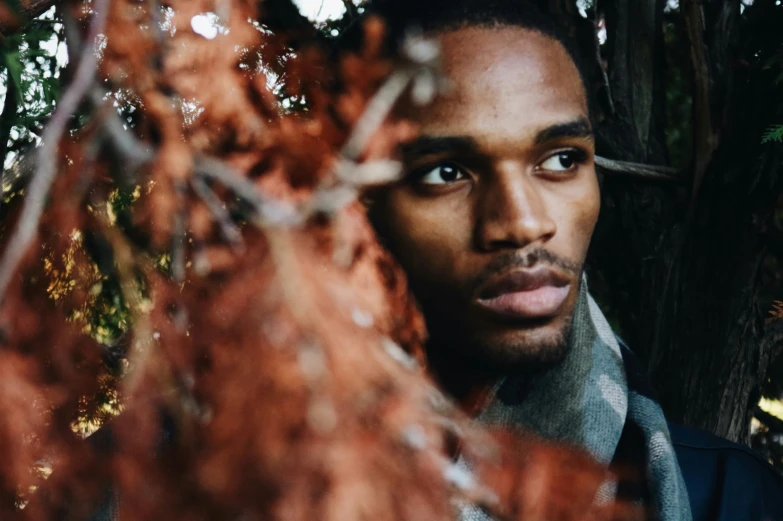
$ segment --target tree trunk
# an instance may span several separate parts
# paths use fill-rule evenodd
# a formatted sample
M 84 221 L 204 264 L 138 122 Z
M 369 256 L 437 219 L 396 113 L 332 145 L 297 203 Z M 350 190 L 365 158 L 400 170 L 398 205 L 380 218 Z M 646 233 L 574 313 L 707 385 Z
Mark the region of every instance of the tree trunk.
M 7 151 L 8 143 L 18 107 L 18 94 L 16 84 L 10 77 L 10 73 L 7 73 L 6 89 L 5 98 L 3 105 L 2 113 L 0 113 L 0 170 L 4 170 L 5 159 L 7 155 Z
M 760 267 L 765 258 L 765 232 L 782 189 L 781 145 L 761 145 L 761 131 L 774 122 L 780 95 L 774 91 L 774 76 L 758 58 L 759 47 L 775 48 L 776 42 L 762 42 L 758 23 L 782 23 L 780 11 L 770 0 L 758 0 L 745 15 L 757 19 L 744 30 L 739 25 L 739 2 L 725 0 L 704 2 L 681 1 L 681 12 L 676 19 L 690 51 L 693 128 L 692 161 L 678 186 L 640 186 L 638 182 L 620 178 L 603 180 L 604 210 L 591 248 L 591 280 L 628 341 L 648 367 L 667 415 L 674 421 L 706 429 L 733 440 L 747 443 L 750 419 L 771 361 L 780 351 L 780 333 L 768 330 L 757 298 L 761 287 Z M 664 75 L 662 35 L 663 4 L 655 1 L 634 2 L 615 0 L 605 6 L 608 29 L 607 55 L 616 112 L 605 118 L 599 127 L 599 152 L 610 157 L 659 164 L 667 159 L 661 114 L 666 102 L 660 87 Z

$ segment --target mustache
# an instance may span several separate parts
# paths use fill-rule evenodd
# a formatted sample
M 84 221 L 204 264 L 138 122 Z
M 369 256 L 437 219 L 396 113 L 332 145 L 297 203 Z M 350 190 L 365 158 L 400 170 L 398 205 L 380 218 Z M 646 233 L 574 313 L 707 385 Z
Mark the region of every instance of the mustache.
M 477 288 L 486 283 L 500 272 L 506 271 L 516 268 L 529 268 L 539 264 L 545 264 L 554 267 L 571 274 L 577 275 L 581 271 L 582 265 L 564 257 L 558 256 L 543 248 L 540 247 L 525 253 L 511 251 L 500 254 L 489 262 L 485 268 L 477 275 L 473 282 L 472 287 Z

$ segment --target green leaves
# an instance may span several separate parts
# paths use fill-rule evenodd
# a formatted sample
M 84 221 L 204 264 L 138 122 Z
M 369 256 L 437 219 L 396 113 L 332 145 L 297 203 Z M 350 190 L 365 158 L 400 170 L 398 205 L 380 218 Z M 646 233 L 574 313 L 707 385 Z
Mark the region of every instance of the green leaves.
M 775 85 L 779 86 L 783 86 L 783 48 L 779 48 L 766 62 L 763 68 L 773 73 L 777 73 L 774 80 Z M 783 124 L 777 124 L 768 128 L 762 136 L 762 144 L 773 143 L 783 143 Z
M 768 60 L 764 66 L 764 69 L 769 70 L 778 69 L 779 72 L 776 78 L 775 82 L 778 86 L 783 84 L 783 50 L 781 50 L 776 53 Z
M 0 94 L 12 94 L 14 103 L 0 104 L 0 142 L 0 168 L 8 165 L 15 155 L 27 147 L 33 146 L 38 142 L 43 125 L 52 113 L 60 93 L 60 66 L 57 59 L 57 54 L 63 40 L 63 27 L 52 10 L 31 22 L 22 31 L 9 35 L 0 44 L 0 83 L 6 87 Z
M 13 82 L 16 87 L 15 92 L 17 99 L 17 101 L 20 105 L 23 101 L 23 92 L 22 75 L 24 68 L 18 51 L 5 53 L 3 63 L 7 72 L 8 77 L 8 81 Z
M 764 144 L 768 143 L 775 142 L 783 143 L 783 125 L 777 125 L 769 128 L 767 130 L 762 137 L 762 143 Z

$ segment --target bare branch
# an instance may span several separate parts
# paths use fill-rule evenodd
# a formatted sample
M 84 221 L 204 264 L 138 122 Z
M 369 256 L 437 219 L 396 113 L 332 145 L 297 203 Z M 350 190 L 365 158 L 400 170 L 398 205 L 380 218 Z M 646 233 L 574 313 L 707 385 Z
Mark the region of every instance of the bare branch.
M 410 69 L 398 69 L 390 75 L 369 103 L 356 124 L 350 137 L 343 147 L 341 155 L 347 160 L 356 161 L 364 150 L 372 137 L 385 120 L 395 104 L 412 80 L 414 72 Z
M 303 44 L 313 42 L 323 43 L 323 36 L 308 18 L 302 15 L 293 0 L 266 0 L 261 4 L 262 12 L 260 21 L 275 33 L 285 34 L 288 42 L 294 48 L 299 47 Z
M 219 160 L 205 156 L 197 156 L 195 160 L 195 174 L 204 178 L 216 181 L 228 188 L 253 208 L 255 224 L 262 226 L 272 226 L 277 225 L 288 226 L 301 224 L 304 220 L 304 216 L 297 207 L 285 202 L 267 196 L 261 193 L 258 187 L 231 166 Z
M 191 183 L 194 191 L 199 198 L 203 201 L 215 218 L 221 229 L 221 233 L 226 241 L 238 248 L 242 248 L 241 241 L 241 232 L 234 222 L 220 199 L 203 179 L 196 177 L 191 179 Z
M 403 167 L 402 163 L 392 160 L 372 160 L 361 163 L 357 163 L 345 160 L 341 160 L 338 164 L 337 169 L 341 179 L 347 183 L 352 185 L 365 187 L 382 185 L 399 180 L 403 171 Z
M 173 221 L 173 231 L 171 239 L 171 275 L 173 280 L 178 283 L 184 282 L 186 275 L 185 271 L 186 259 L 185 247 L 187 231 L 186 232 L 187 209 L 186 205 L 187 191 L 186 185 L 183 181 L 179 180 L 174 183 L 177 204 L 177 208 L 172 217 Z
M 642 178 L 648 180 L 675 182 L 682 182 L 682 177 L 681 173 L 678 169 L 670 167 L 647 165 L 638 163 L 608 159 L 600 156 L 595 156 L 595 165 L 608 174 L 618 174 Z
M 107 107 L 106 113 L 103 118 L 102 128 L 107 134 L 111 142 L 123 159 L 131 161 L 129 168 L 134 171 L 154 158 L 154 151 L 148 147 L 145 143 L 138 139 L 126 129 L 116 111 L 111 107 Z M 100 88 L 93 88 L 90 93 L 90 97 L 91 101 L 96 108 L 102 107 L 105 103 L 105 98 L 107 93 Z
M 30 183 L 20 218 L 14 233 L 8 243 L 0 261 L 0 300 L 1 302 L 18 264 L 26 252 L 35 234 L 53 181 L 57 171 L 58 144 L 66 128 L 68 121 L 92 86 L 94 81 L 98 57 L 96 47 L 97 36 L 102 32 L 108 17 L 109 0 L 95 0 L 93 7 L 95 15 L 89 30 L 86 51 L 79 62 L 73 82 L 65 92 L 42 136 L 42 146 L 38 149 L 37 160 L 37 169 Z
M 355 3 L 351 0 L 342 0 L 343 3 L 346 9 L 346 13 L 350 20 L 354 20 L 358 18 L 359 14 L 358 8 Z
M 761 408 L 757 406 L 753 411 L 753 416 L 763 424 L 776 433 L 783 434 L 783 420 L 761 409 Z
M 19 3 L 19 11 L 15 12 L 7 6 L 6 2 L 0 3 L 0 40 L 7 36 L 24 28 L 28 21 L 42 14 L 53 6 L 59 4 L 61 0 L 21 0 Z
M 436 92 L 438 83 L 437 74 L 437 62 L 440 55 L 440 49 L 434 41 L 417 36 L 409 35 L 403 44 L 402 52 L 409 64 L 398 69 L 389 76 L 367 105 L 366 109 L 357 122 L 348 140 L 342 148 L 341 157 L 346 160 L 357 161 L 364 151 L 370 140 L 386 119 L 408 86 L 413 83 L 413 90 L 426 93 L 418 100 L 413 100 L 423 104 L 428 103 Z
M 432 42 L 419 38 L 411 38 L 406 42 L 405 53 L 409 63 L 392 74 L 371 101 L 352 132 L 338 159 L 334 179 L 318 188 L 309 203 L 301 207 L 264 195 L 255 184 L 229 165 L 215 158 L 199 155 L 194 158 L 194 177 L 191 182 L 195 192 L 208 206 L 218 221 L 225 238 L 230 242 L 238 242 L 240 234 L 221 202 L 204 181 L 209 180 L 222 184 L 252 209 L 252 221 L 259 226 L 298 226 L 316 213 L 333 213 L 357 199 L 359 187 L 387 183 L 397 178 L 401 170 L 399 163 L 388 161 L 372 161 L 363 165 L 357 162 L 372 137 L 386 119 L 397 101 L 409 85 L 413 85 L 414 94 L 418 89 L 418 101 L 423 104 L 433 97 L 439 85 L 434 66 L 440 51 Z M 101 129 L 120 157 L 125 158 L 127 167 L 133 171 L 154 159 L 156 151 L 127 130 L 114 109 L 106 104 L 106 93 L 98 87 L 92 87 L 88 96 L 102 118 Z M 176 279 L 182 279 L 181 233 L 184 219 L 179 215 L 175 224 L 176 234 L 172 251 L 173 273 Z M 40 172 L 44 172 L 47 183 L 44 187 L 47 192 L 54 173 L 54 163 L 44 164 L 52 155 L 38 154 L 39 167 L 33 182 L 41 177 Z M 43 205 L 42 201 L 35 217 L 37 223 Z M 33 225 L 30 235 L 36 230 Z
M 298 224 L 303 220 L 298 209 L 289 204 L 281 202 L 260 193 L 259 188 L 229 165 L 217 159 L 198 154 L 194 162 L 194 173 L 201 182 L 205 179 L 215 181 L 230 189 L 238 197 L 251 206 L 254 212 L 254 218 L 257 224 L 265 225 L 284 224 Z M 119 155 L 130 162 L 129 168 L 134 171 L 154 159 L 156 151 L 125 129 L 123 124 L 116 112 L 111 108 L 104 116 L 102 127 Z M 99 106 L 104 104 L 105 92 L 97 88 L 90 93 L 93 104 Z

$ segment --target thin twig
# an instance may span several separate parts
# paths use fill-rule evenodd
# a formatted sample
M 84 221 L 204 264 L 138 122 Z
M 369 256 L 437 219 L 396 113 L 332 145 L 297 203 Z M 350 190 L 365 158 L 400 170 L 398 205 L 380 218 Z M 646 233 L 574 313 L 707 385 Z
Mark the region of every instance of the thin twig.
M 431 81 L 437 84 L 436 79 L 440 49 L 434 41 L 424 38 L 417 34 L 408 34 L 401 48 L 402 56 L 408 63 L 395 70 L 386 80 L 370 101 L 357 122 L 348 140 L 344 145 L 340 154 L 342 160 L 357 161 L 373 136 L 386 119 L 408 86 L 423 81 Z
M 753 416 L 776 434 L 783 434 L 783 420 L 757 406 L 753 410 Z
M 102 234 L 110 245 L 114 256 L 120 291 L 131 317 L 132 331 L 126 353 L 129 371 L 123 376 L 123 389 L 130 397 L 142 382 L 142 378 L 146 364 L 152 354 L 155 341 L 149 314 L 142 311 L 144 299 L 135 275 L 137 269 L 152 271 L 156 269 L 146 256 L 136 254 L 126 236 L 115 226 L 110 225 L 106 217 L 98 215 Z
M 347 14 L 350 20 L 354 20 L 358 18 L 359 12 L 358 7 L 354 4 L 353 0 L 342 0 L 346 10 L 346 14 Z
M 599 168 L 608 173 L 625 175 L 649 180 L 653 180 L 675 182 L 680 182 L 682 178 L 681 172 L 675 168 L 663 166 L 657 166 L 631 162 L 608 159 L 600 156 L 595 156 L 595 165 Z
M 79 62 L 79 58 L 83 51 L 83 43 L 81 40 L 81 31 L 79 25 L 69 9 L 65 7 L 61 10 L 62 14 L 64 39 L 67 44 L 66 49 L 68 56 L 68 63 L 75 64 Z
M 365 110 L 355 125 L 352 133 L 341 152 L 343 158 L 350 161 L 356 161 L 369 143 L 370 140 L 390 113 L 394 105 L 403 93 L 415 75 L 415 71 L 410 68 L 401 68 L 391 74 L 368 104 Z
M 221 233 L 224 239 L 238 249 L 242 249 L 242 242 L 241 233 L 239 229 L 233 221 L 230 214 L 219 198 L 203 179 L 195 177 L 191 179 L 191 184 L 195 193 L 208 208 L 213 215 L 220 227 Z
M 369 176 L 361 174 L 374 173 L 372 168 L 363 170 L 358 161 L 372 138 L 384 122 L 399 99 L 416 76 L 416 71 L 411 67 L 403 67 L 392 73 L 370 101 L 351 132 L 338 157 L 334 170 L 334 177 L 321 184 L 313 195 L 306 213 L 310 215 L 316 213 L 333 215 L 341 209 L 355 201 L 359 195 L 358 186 L 375 183 L 365 183 L 368 177 L 378 177 L 375 175 Z M 398 168 L 397 173 L 402 171 Z
M 187 189 L 184 181 L 175 181 L 174 186 L 177 203 L 177 208 L 172 218 L 174 222 L 172 235 L 171 266 L 171 275 L 173 280 L 177 283 L 181 283 L 185 281 L 186 274 L 185 269 L 186 257 L 185 252 L 186 232 L 186 216 L 187 210 L 186 203 Z
M 81 169 L 82 171 L 70 197 L 75 201 L 81 201 L 87 193 L 94 178 L 96 170 L 96 166 L 100 152 L 106 140 L 106 135 L 98 134 L 90 142 L 85 145 L 83 163 Z
M 421 104 L 429 103 L 437 92 L 440 83 L 439 72 L 440 49 L 435 41 L 423 37 L 419 34 L 407 34 L 400 53 L 407 63 L 393 72 L 386 80 L 370 101 L 354 127 L 337 160 L 333 178 L 329 178 L 316 190 L 306 214 L 320 213 L 334 214 L 355 200 L 359 195 L 359 187 L 387 183 L 399 178 L 402 171 L 401 165 L 391 161 L 378 161 L 362 164 L 358 162 L 373 137 L 387 119 L 394 107 L 408 87 L 412 86 L 414 102 Z
M 90 27 L 87 40 L 89 44 L 80 61 L 72 83 L 65 92 L 42 136 L 42 145 L 38 152 L 38 167 L 30 183 L 18 225 L 7 245 L 0 262 L 0 303 L 13 275 L 35 236 L 46 201 L 57 170 L 58 146 L 69 120 L 93 84 L 97 67 L 98 56 L 96 46 L 97 37 L 104 29 L 108 15 L 109 0 L 95 0 L 93 7 L 95 15 Z
M 604 65 L 601 50 L 599 34 L 599 21 L 598 0 L 594 0 L 593 11 L 594 9 L 594 43 L 596 54 L 596 60 L 602 75 L 602 79 L 607 92 L 607 97 L 611 115 L 616 114 L 616 108 L 614 103 L 611 85 L 606 68 Z
M 251 206 L 254 212 L 254 220 L 260 225 L 272 225 L 299 224 L 304 220 L 298 209 L 293 205 L 276 200 L 261 193 L 258 187 L 225 162 L 203 155 L 198 155 L 195 159 L 194 174 L 200 178 L 214 180 L 229 189 L 238 197 Z M 132 161 L 130 168 L 134 170 L 153 160 L 156 154 L 154 149 L 139 139 L 126 129 L 116 112 L 112 110 L 103 119 L 102 127 L 120 156 Z M 103 105 L 105 93 L 95 88 L 90 95 L 94 105 Z
M 130 160 L 129 168 L 134 171 L 154 159 L 155 155 L 154 151 L 142 141 L 135 137 L 132 133 L 127 130 L 119 116 L 113 107 L 108 107 L 108 109 L 103 117 L 102 128 L 107 134 L 111 142 L 116 149 L 119 155 L 126 160 Z M 99 88 L 94 88 L 90 93 L 90 98 L 95 108 L 99 108 L 105 104 L 105 100 L 106 92 Z
M 298 225 L 304 222 L 304 215 L 297 207 L 289 203 L 262 194 L 258 187 L 231 166 L 214 158 L 201 155 L 195 158 L 194 173 L 199 176 L 216 181 L 230 190 L 253 208 L 255 223 L 260 226 L 289 226 Z
M 155 41 L 159 47 L 162 46 L 165 41 L 166 37 L 162 29 L 161 5 L 159 0 L 148 0 L 148 7 L 150 11 L 150 24 L 154 37 Z

